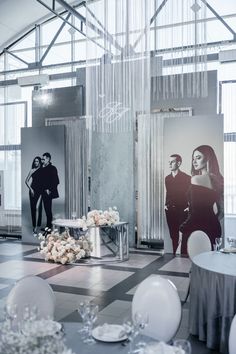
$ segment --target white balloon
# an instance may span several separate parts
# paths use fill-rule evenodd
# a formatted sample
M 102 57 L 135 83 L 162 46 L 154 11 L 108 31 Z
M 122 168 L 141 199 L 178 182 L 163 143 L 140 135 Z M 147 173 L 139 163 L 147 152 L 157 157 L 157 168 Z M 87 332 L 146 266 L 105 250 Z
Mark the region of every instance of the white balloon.
M 134 320 L 134 313 L 139 313 L 144 315 L 148 314 L 148 323 L 142 333 L 158 340 L 167 342 L 173 338 L 177 331 L 181 320 L 181 304 L 177 290 L 174 284 L 169 280 L 157 275 L 153 275 L 141 282 L 135 292 L 132 303 L 132 316 Z

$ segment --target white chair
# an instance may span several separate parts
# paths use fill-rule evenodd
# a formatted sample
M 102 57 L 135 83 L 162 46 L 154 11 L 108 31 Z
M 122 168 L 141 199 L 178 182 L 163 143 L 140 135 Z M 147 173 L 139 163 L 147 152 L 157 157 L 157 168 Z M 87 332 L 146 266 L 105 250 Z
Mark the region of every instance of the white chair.
M 229 348 L 229 354 L 235 354 L 236 352 L 236 315 L 235 315 L 231 323 L 229 335 L 229 340 L 228 344 Z
M 16 308 L 17 312 L 17 322 L 22 322 L 23 318 L 26 307 L 30 309 L 35 307 L 37 310 L 38 317 L 42 319 L 45 318 L 53 318 L 55 309 L 55 296 L 51 287 L 47 282 L 38 276 L 31 275 L 23 278 L 19 280 L 16 284 L 11 290 L 7 297 L 6 304 L 6 308 L 8 312 L 11 309 Z
M 181 319 L 181 304 L 177 290 L 174 284 L 169 280 L 158 275 L 154 275 L 147 278 L 139 284 L 135 292 L 132 302 L 132 318 L 135 319 L 135 314 L 138 313 L 144 317 L 148 317 L 148 321 L 147 325 L 143 331 L 143 334 L 145 334 L 160 341 L 168 342 L 174 337 L 179 327 Z
M 207 234 L 204 232 L 200 230 L 195 230 L 197 231 L 192 232 L 188 239 L 187 244 L 187 252 L 190 259 L 192 261 L 193 257 L 199 254 L 206 252 L 211 251 L 212 247 L 211 246 L 211 242 Z M 187 300 L 189 295 L 190 289 L 190 282 L 189 284 L 186 296 L 184 301 L 183 302 L 184 304 Z M 190 269 L 189 277 L 190 277 L 191 271 Z
M 193 232 L 192 232 L 188 239 L 187 244 L 187 252 L 190 259 L 192 260 L 194 256 L 195 256 L 201 253 L 211 251 L 211 249 L 212 249 L 210 240 L 207 234 L 204 232 L 200 230 L 198 230 Z

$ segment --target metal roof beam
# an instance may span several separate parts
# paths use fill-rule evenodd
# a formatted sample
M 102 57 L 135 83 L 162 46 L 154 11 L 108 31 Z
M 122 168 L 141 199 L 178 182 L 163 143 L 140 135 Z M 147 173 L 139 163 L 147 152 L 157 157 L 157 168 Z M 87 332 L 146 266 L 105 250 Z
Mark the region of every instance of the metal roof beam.
M 30 64 L 24 60 L 11 52 L 7 49 L 5 49 L 4 52 L 7 53 L 12 56 L 18 60 L 22 62 L 26 65 L 28 66 Z
M 148 28 L 154 21 L 160 12 L 167 2 L 169 0 L 163 0 L 163 1 L 157 9 L 152 17 L 150 21 L 149 25 L 148 27 L 147 25 L 141 33 L 139 37 L 137 39 L 132 47 L 133 47 L 134 50 L 135 48 L 140 41 L 142 37 L 146 32 Z
M 61 25 L 60 27 L 53 38 L 51 42 L 44 53 L 39 62 L 40 65 L 42 65 L 43 60 L 44 60 L 52 47 L 57 39 L 59 35 L 63 29 L 66 24 L 65 20 Z M 67 22 L 71 16 L 71 14 L 69 13 L 66 18 Z
M 35 27 L 32 28 L 28 31 L 25 33 L 20 37 L 5 48 L 4 49 L 0 54 L 0 57 L 3 53 L 4 55 L 5 50 L 8 50 L 13 46 L 23 39 L 28 35 L 35 30 Z
M 227 23 L 215 10 L 213 7 L 211 7 L 209 3 L 205 0 L 201 0 L 201 2 L 205 4 L 208 8 L 219 20 L 233 35 L 234 39 L 236 39 L 236 33 Z
M 90 27 L 92 30 L 98 34 L 103 38 L 105 37 L 113 46 L 120 50 L 123 50 L 121 46 L 115 41 L 112 35 L 111 35 L 105 30 L 107 33 L 107 35 L 96 26 L 92 23 L 90 21 L 86 21 L 86 18 L 79 13 L 76 9 L 63 0 L 56 0 L 59 4 L 69 11 L 69 12 L 75 16 L 81 21 L 86 24 L 86 26 Z M 81 3 L 83 2 L 85 1 L 81 1 Z M 91 39 L 90 37 L 89 39 Z
M 114 46 L 118 49 L 122 51 L 123 49 L 110 33 L 109 33 L 100 21 L 95 15 L 86 5 L 85 3 L 84 6 L 86 9 L 95 20 L 101 27 L 104 31 L 106 35 L 111 41 L 115 43 Z
M 58 17 L 63 21 L 67 23 L 70 26 L 87 38 L 86 34 L 82 31 L 79 29 L 74 25 L 68 21 L 62 16 L 54 10 L 51 8 L 41 0 L 35 0 L 45 7 L 54 14 Z M 107 52 L 108 50 L 106 49 L 94 40 L 90 38 L 90 40 L 94 42 L 94 43 L 105 51 Z

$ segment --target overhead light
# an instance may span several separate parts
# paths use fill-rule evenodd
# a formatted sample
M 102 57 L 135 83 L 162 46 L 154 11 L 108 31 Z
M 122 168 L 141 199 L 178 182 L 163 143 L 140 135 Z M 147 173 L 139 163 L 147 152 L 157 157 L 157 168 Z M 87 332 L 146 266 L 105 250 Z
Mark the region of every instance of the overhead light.
M 39 75 L 35 75 L 20 77 L 17 80 L 18 85 L 22 87 L 31 86 L 42 86 L 40 87 L 47 85 L 49 82 L 49 75 L 45 74 L 41 74 Z

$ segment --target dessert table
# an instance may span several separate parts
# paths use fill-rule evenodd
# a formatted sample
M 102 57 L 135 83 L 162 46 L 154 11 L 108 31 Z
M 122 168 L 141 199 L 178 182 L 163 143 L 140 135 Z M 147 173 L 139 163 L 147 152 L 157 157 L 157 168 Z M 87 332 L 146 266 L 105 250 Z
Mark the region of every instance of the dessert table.
M 66 219 L 57 219 L 53 221 L 53 225 L 58 228 L 67 228 L 71 229 L 75 238 L 78 238 L 86 233 L 93 245 L 93 250 L 90 258 L 85 259 L 81 259 L 80 263 L 90 264 L 112 262 L 121 262 L 129 259 L 129 241 L 128 222 L 119 222 L 115 224 L 110 225 L 98 226 L 90 226 L 87 231 L 83 231 L 79 228 L 76 220 Z
M 199 340 L 205 341 L 208 348 L 217 350 L 223 353 L 228 353 L 228 339 L 231 322 L 236 312 L 236 254 L 216 252 L 214 251 L 200 254 L 194 257 L 191 271 L 190 296 L 189 330 L 191 334 L 198 336 Z

